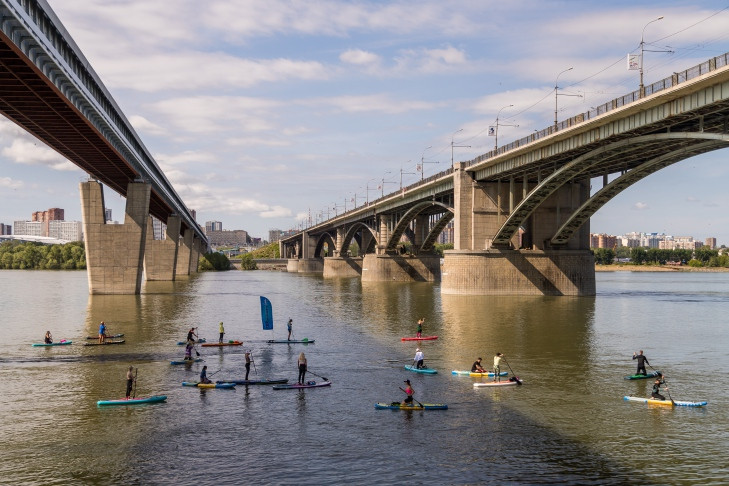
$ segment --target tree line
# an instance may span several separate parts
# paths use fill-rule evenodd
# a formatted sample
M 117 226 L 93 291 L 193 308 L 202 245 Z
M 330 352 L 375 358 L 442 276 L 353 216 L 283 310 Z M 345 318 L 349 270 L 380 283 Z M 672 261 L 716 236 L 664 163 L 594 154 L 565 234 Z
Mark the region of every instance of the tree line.
M 719 254 L 719 250 L 713 250 L 705 246 L 695 250 L 683 249 L 676 249 L 670 250 L 666 249 L 646 248 L 638 247 L 634 248 L 620 247 L 614 250 L 609 248 L 597 248 L 593 249 L 596 264 L 607 265 L 614 264 L 616 259 L 620 261 L 629 259 L 631 264 L 642 265 L 664 265 L 670 263 L 700 267 L 729 267 L 729 254 Z
M 86 269 L 85 251 L 83 242 L 74 242 L 58 245 L 46 245 L 30 242 L 7 241 L 0 244 L 0 269 L 24 269 L 59 270 Z

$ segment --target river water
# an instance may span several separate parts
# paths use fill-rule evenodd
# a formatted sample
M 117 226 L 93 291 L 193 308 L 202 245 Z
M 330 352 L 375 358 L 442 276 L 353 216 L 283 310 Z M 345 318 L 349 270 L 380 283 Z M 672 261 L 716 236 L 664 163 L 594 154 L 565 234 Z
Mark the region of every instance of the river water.
M 86 272 L 0 271 L 0 288 L 3 338 L 0 348 L 0 483 L 7 484 L 542 484 L 725 484 L 729 481 L 728 344 L 729 273 L 597 273 L 597 297 L 506 297 L 441 295 L 437 283 L 373 283 L 266 271 L 206 273 L 176 283 L 146 283 L 141 296 L 88 296 Z M 238 387 L 234 390 L 200 390 L 179 385 L 184 380 L 195 380 L 204 363 L 216 379 L 243 378 L 244 349 L 251 349 L 256 365 L 251 377 L 296 379 L 297 354 L 305 351 L 311 371 L 332 381 L 331 388 L 277 391 L 267 386 Z M 628 381 L 622 377 L 635 371 L 632 351 L 643 349 L 652 366 L 664 372 L 674 400 L 709 400 L 707 408 L 653 407 L 621 400 L 624 395 L 647 396 L 650 380 Z M 479 355 L 488 367 L 496 351 L 504 353 L 509 367 L 524 381 L 523 387 L 473 388 L 476 378 L 454 376 L 449 371 L 468 368 Z M 198 348 L 205 361 L 186 368 L 168 364 L 184 355 L 177 343 L 194 324 L 202 337 L 217 341 L 218 322 L 225 322 L 226 338 L 245 340 L 243 348 Z M 167 394 L 167 403 L 97 409 L 96 400 L 124 397 L 126 368 L 138 367 L 137 396 Z M 416 320 L 425 317 L 424 334 L 437 334 L 440 339 L 422 343 L 426 364 L 440 371 L 436 376 L 406 372 L 417 345 L 399 339 L 415 333 Z M 412 412 L 375 409 L 373 404 L 403 399 L 403 380 L 411 379 L 417 401 L 448 404 L 449 410 Z M 85 336 L 95 335 L 102 319 L 112 333 L 124 333 L 126 342 L 116 346 L 82 346 Z M 295 338 L 316 339 L 309 345 L 266 344 L 267 338 L 286 338 L 285 321 L 293 318 Z M 272 301 L 275 331 L 262 331 L 259 295 Z M 50 329 L 56 340 L 73 339 L 72 346 L 33 348 Z

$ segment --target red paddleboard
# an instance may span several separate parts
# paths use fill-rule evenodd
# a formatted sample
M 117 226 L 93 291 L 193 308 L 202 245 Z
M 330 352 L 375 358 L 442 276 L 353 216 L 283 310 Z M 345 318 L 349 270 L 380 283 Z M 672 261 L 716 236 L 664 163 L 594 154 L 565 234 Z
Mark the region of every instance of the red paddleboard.
M 438 339 L 438 336 L 424 336 L 420 337 L 405 337 L 401 338 L 401 341 L 421 341 L 434 340 Z

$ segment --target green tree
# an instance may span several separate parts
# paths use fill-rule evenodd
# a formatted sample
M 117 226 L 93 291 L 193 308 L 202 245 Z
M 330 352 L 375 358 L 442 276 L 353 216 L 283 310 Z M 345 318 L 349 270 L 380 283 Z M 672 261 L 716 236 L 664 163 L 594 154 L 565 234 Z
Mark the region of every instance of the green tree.
M 704 263 L 708 263 L 712 257 L 718 257 L 718 251 L 712 250 L 707 246 L 703 246 L 695 250 L 694 254 L 694 258 Z
M 241 270 L 256 270 L 257 266 L 252 253 L 247 253 L 241 256 Z
M 204 258 L 200 261 L 198 265 L 198 269 L 202 271 L 211 271 L 209 270 L 218 271 L 229 270 L 231 266 L 230 260 L 223 254 L 218 252 L 211 252 L 203 255 Z
M 612 249 L 608 248 L 598 248 L 593 251 L 595 258 L 595 263 L 603 265 L 609 265 L 613 263 L 615 255 L 615 253 Z
M 636 247 L 631 249 L 631 260 L 633 264 L 640 265 L 647 261 L 647 253 L 645 249 L 640 247 Z

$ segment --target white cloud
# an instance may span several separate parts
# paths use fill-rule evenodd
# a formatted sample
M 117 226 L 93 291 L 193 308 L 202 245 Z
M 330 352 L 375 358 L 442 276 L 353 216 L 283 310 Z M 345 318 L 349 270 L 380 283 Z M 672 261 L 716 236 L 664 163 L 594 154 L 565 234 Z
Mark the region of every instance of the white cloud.
M 373 95 L 357 95 L 310 99 L 298 102 L 304 105 L 330 105 L 343 112 L 353 113 L 372 112 L 377 112 L 389 114 L 397 114 L 417 110 L 425 110 L 432 109 L 440 105 L 436 103 L 410 100 L 402 100 L 396 99 L 384 94 L 377 94 Z
M 465 70 L 470 71 L 475 68 L 475 65 L 468 65 L 468 59 L 465 51 L 448 46 L 450 47 L 439 49 L 415 49 L 403 50 L 395 59 L 398 71 L 409 73 L 414 71 L 422 73 L 434 73 L 451 72 L 457 69 L 463 71 Z
M 645 210 L 650 208 L 648 204 L 643 202 L 636 202 L 632 207 L 632 209 L 637 210 Z
M 24 186 L 24 182 L 17 180 L 13 180 L 12 178 L 8 177 L 0 177 L 0 187 L 2 187 L 12 189 L 18 189 Z
M 350 49 L 340 54 L 339 58 L 343 62 L 356 65 L 363 65 L 363 66 L 376 64 L 380 62 L 380 57 L 376 54 L 358 49 Z
M 167 135 L 168 133 L 166 129 L 150 121 L 144 117 L 138 115 L 134 115 L 129 117 L 130 122 L 137 132 L 143 133 L 151 135 Z
M 79 170 L 77 166 L 67 160 L 59 154 L 34 138 L 25 133 L 17 135 L 13 138 L 7 136 L 4 133 L 0 135 L 0 146 L 5 145 L 0 151 L 0 154 L 5 157 L 16 163 L 26 165 L 36 165 L 45 166 L 55 170 L 64 171 L 70 171 Z
M 268 218 L 289 217 L 293 214 L 290 209 L 279 206 L 274 206 L 262 212 L 258 215 L 263 218 Z

